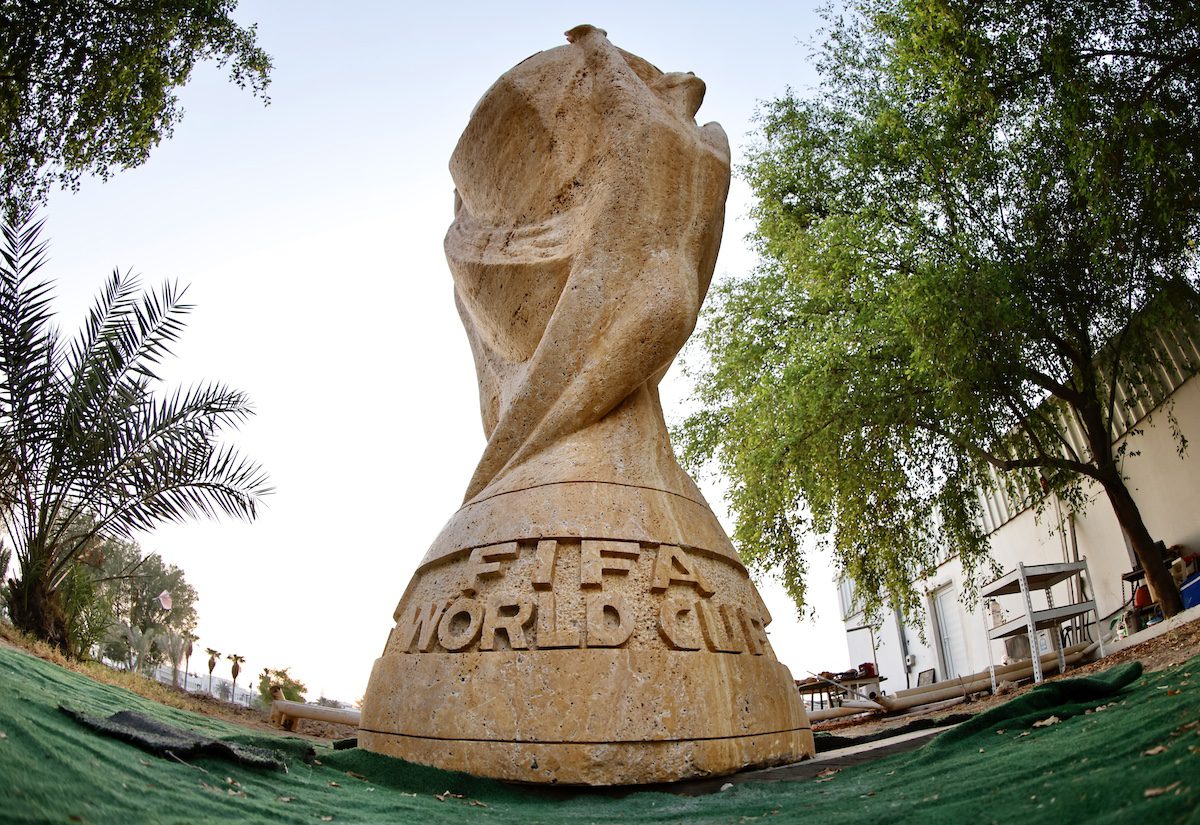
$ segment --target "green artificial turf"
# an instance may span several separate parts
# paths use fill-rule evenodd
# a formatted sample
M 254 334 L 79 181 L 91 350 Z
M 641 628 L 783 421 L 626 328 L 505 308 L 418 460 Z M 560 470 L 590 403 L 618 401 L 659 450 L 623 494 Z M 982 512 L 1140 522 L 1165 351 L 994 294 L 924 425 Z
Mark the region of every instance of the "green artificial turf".
M 427 768 L 357 750 L 317 749 L 316 762 L 304 761 L 311 743 L 294 737 L 258 735 L 231 724 L 169 708 L 13 650 L 0 647 L 0 820 L 5 822 L 164 823 L 213 823 L 682 822 L 929 823 L 1200 823 L 1200 657 L 1166 671 L 1139 676 L 1140 667 L 1126 664 L 1093 678 L 1060 680 L 1025 694 L 935 738 L 923 748 L 814 779 L 739 784 L 722 792 L 693 797 L 659 792 L 556 794 Z M 58 710 L 60 703 L 97 717 L 128 709 L 211 736 L 281 751 L 289 766 L 287 774 L 205 759 L 190 765 L 155 756 L 82 727 Z M 1062 721 L 1035 726 L 1053 716 Z

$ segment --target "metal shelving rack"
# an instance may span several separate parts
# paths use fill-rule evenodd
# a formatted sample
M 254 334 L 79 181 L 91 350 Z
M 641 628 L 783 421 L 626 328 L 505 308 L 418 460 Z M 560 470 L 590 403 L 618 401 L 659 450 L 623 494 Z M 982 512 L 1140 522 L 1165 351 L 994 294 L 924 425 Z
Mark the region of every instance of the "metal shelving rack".
M 980 596 L 986 598 L 1020 593 L 1023 598 L 1025 615 L 987 630 L 989 660 L 994 692 L 996 686 L 991 641 L 1028 633 L 1035 683 L 1042 683 L 1043 676 L 1036 635 L 1039 630 L 1053 628 L 1057 630 L 1063 623 L 1091 612 L 1095 615 L 1099 631 L 1099 618 L 1094 599 L 1056 607 L 1050 588 L 1074 576 L 1086 574 L 1090 586 L 1091 578 L 1085 557 L 1077 562 L 1030 565 L 1019 563 L 1016 569 L 1002 576 L 981 589 Z M 1034 610 L 1030 593 L 1034 590 L 1044 590 L 1048 606 L 1044 609 Z M 1065 672 L 1065 659 L 1060 638 L 1057 645 L 1059 673 Z M 1098 632 L 1101 657 L 1104 653 L 1102 632 Z

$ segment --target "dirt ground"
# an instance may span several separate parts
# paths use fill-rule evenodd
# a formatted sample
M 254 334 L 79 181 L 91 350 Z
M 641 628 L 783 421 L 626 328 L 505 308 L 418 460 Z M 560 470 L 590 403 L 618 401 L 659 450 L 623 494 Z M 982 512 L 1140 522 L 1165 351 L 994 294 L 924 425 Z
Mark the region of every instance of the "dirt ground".
M 1155 638 L 1131 646 L 1098 660 L 1068 669 L 1066 674 L 1047 677 L 1047 681 L 1090 675 L 1122 663 L 1136 660 L 1141 661 L 1146 671 L 1158 671 L 1187 660 L 1200 653 L 1200 619 L 1184 625 Z M 812 725 L 815 731 L 835 732 L 840 736 L 864 736 L 900 727 L 919 719 L 938 719 L 963 714 L 975 714 L 989 709 L 1033 688 L 1032 680 L 1020 685 L 1015 691 L 995 696 L 985 694 L 967 701 L 959 700 L 939 703 L 892 716 L 861 716 L 830 720 Z

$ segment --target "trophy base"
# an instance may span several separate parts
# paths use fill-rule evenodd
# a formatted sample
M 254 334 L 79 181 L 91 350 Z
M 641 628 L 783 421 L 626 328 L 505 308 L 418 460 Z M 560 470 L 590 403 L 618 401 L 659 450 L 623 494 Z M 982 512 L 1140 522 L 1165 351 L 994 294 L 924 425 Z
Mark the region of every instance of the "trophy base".
M 376 661 L 359 732 L 359 747 L 427 765 L 510 781 L 589 785 L 659 783 L 793 762 L 814 754 L 813 736 L 787 667 L 767 657 L 679 651 L 632 651 L 617 649 L 403 655 L 387 656 Z
M 359 747 L 438 767 L 513 781 L 596 785 L 657 783 L 797 761 L 814 753 L 812 732 L 790 673 L 775 657 L 765 632 L 771 618 L 726 536 L 705 502 L 662 490 L 602 482 L 567 482 L 514 491 L 468 504 L 452 517 L 411 580 L 395 612 L 396 623 L 372 672 L 361 717 Z

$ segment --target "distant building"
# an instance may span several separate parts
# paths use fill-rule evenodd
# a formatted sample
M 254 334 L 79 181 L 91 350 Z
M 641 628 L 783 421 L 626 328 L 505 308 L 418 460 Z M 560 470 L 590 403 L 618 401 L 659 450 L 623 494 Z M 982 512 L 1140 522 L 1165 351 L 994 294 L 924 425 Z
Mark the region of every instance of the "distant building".
M 917 685 L 919 673 L 938 681 L 987 670 L 990 660 L 996 664 L 1029 656 L 1028 636 L 989 642 L 985 628 L 1023 616 L 1021 600 L 1008 597 L 969 610 L 959 601 L 964 589 L 963 571 L 958 557 L 947 555 L 919 586 L 925 595 L 925 641 L 921 641 L 916 622 L 894 611 L 876 628 L 866 627 L 849 582 L 840 581 L 840 602 L 852 664 L 876 661 L 888 692 Z M 1150 399 L 1120 407 L 1123 425 L 1116 443 L 1129 442 L 1123 466 L 1130 490 L 1152 535 L 1169 546 L 1181 545 L 1200 553 L 1200 466 L 1195 451 L 1200 448 L 1200 377 L 1190 373 L 1200 361 L 1200 338 L 1193 327 L 1191 334 L 1165 337 L 1172 364 L 1157 374 L 1158 391 Z M 1112 619 L 1122 614 L 1134 591 L 1121 577 L 1138 566 L 1105 494 L 1094 484 L 1084 487 L 1092 503 L 1078 515 L 1051 497 L 1038 515 L 1033 500 L 1013 501 L 997 483 L 991 491 L 981 491 L 984 529 L 990 537 L 992 558 L 1007 572 L 1021 562 L 1027 565 L 1071 561 L 1086 557 L 1091 577 L 1083 583 L 1083 593 L 1074 592 L 1075 582 L 1063 582 L 1051 590 L 1056 604 L 1068 604 L 1094 597 L 1106 634 Z M 1097 638 L 1092 616 L 1065 629 L 1066 643 Z M 1164 405 L 1169 400 L 1180 431 L 1193 442 L 1190 451 L 1180 457 Z M 1046 653 L 1059 642 L 1049 630 L 1039 633 L 1039 647 Z M 1080 450 L 1083 436 L 1068 422 L 1064 422 L 1064 435 Z

